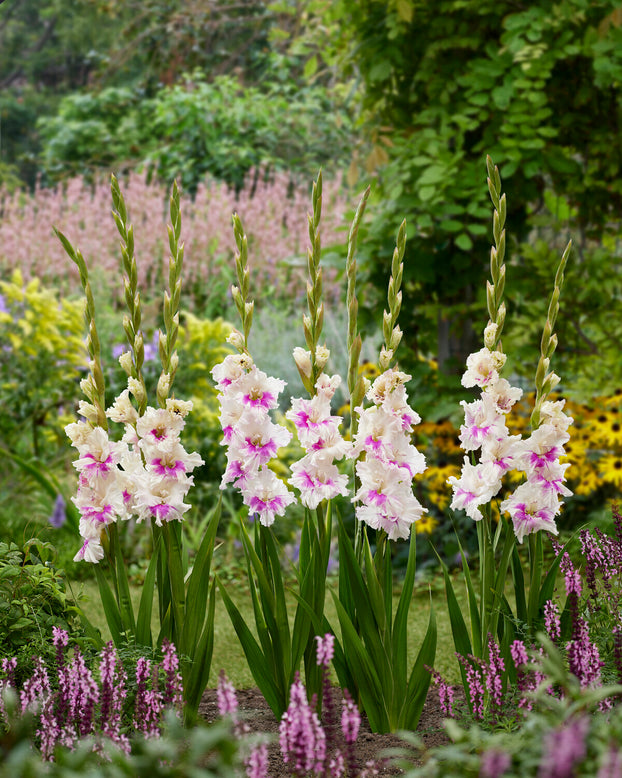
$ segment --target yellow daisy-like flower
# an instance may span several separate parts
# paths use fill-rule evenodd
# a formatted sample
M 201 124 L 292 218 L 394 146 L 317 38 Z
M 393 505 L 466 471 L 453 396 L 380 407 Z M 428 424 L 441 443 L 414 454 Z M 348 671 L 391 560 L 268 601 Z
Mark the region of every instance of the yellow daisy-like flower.
M 423 515 L 415 524 L 416 534 L 431 534 L 438 525 L 438 521 L 434 517 L 427 515 Z
M 615 410 L 603 411 L 596 416 L 591 422 L 591 427 L 595 434 L 596 439 L 608 447 L 622 447 L 622 419 L 619 413 Z
M 613 394 L 608 397 L 604 397 L 598 398 L 598 402 L 607 407 L 619 407 L 622 403 L 622 388 L 618 388 L 614 390 Z
M 586 440 L 581 436 L 573 435 L 570 441 L 564 445 L 564 456 L 560 457 L 560 463 L 571 463 L 571 471 L 578 467 L 582 467 L 586 459 L 587 451 L 591 448 L 589 438 Z
M 618 488 L 622 488 L 622 455 L 610 454 L 601 458 L 599 462 L 599 470 L 602 478 L 605 482 L 613 484 Z
M 575 494 L 584 496 L 592 494 L 603 484 L 598 471 L 595 467 L 589 466 L 587 461 L 578 474 L 578 481 L 570 479 L 569 487 Z
M 459 465 L 450 463 L 437 466 L 429 466 L 425 472 L 425 479 L 430 489 L 441 490 L 447 483 L 447 479 L 451 476 L 459 476 L 461 469 Z

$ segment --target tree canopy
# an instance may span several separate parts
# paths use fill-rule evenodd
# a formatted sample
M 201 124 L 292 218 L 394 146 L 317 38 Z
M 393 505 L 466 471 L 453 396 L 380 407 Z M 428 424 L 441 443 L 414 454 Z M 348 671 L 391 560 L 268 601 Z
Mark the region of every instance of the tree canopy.
M 573 233 L 580 265 L 608 232 L 618 233 L 622 207 L 622 9 L 618 0 L 541 0 L 535 4 L 502 0 L 345 0 L 332 4 L 328 23 L 322 15 L 324 1 L 304 3 L 308 24 L 305 38 L 308 56 L 360 82 L 361 117 L 373 146 L 367 161 L 377 174 L 376 196 L 379 202 L 371 227 L 370 256 L 372 269 L 386 269 L 397 219 L 406 216 L 410 234 L 405 273 L 405 310 L 413 313 L 406 325 L 411 343 L 445 358 L 454 354 L 460 364 L 473 345 L 468 328 L 474 304 L 485 310 L 480 279 L 485 275 L 490 237 L 485 158 L 489 153 L 499 167 L 508 198 L 508 235 L 519 243 L 536 229 L 556 251 L 560 246 L 551 241 L 552 227 L 562 228 L 561 244 Z M 568 333 L 574 349 L 588 346 L 584 333 Z M 520 250 L 513 261 L 526 268 L 535 260 Z M 519 297 L 529 298 L 529 284 L 518 273 Z M 559 224 L 559 203 L 567 219 Z M 551 213 L 551 203 L 557 203 L 558 213 Z

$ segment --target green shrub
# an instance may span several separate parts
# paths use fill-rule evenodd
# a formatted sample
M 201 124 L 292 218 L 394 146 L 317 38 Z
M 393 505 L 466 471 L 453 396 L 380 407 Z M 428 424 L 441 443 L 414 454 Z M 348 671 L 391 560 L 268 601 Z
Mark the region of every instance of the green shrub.
M 144 99 L 139 89 L 107 88 L 96 94 L 70 94 L 62 100 L 56 117 L 47 117 L 39 125 L 43 146 L 43 165 L 52 177 L 92 173 L 101 167 L 144 164 L 155 171 L 158 177 L 168 185 L 175 176 L 190 193 L 209 175 L 240 189 L 248 172 L 259 167 L 275 167 L 305 174 L 314 173 L 319 165 L 347 154 L 350 135 L 348 118 L 323 87 L 308 87 L 301 89 L 286 83 L 277 83 L 261 88 L 243 86 L 235 77 L 219 76 L 210 82 L 202 71 L 195 71 L 173 86 L 163 86 L 152 99 Z
M 52 633 L 53 627 L 63 628 L 74 639 L 84 643 L 84 634 L 81 629 L 79 611 L 73 599 L 67 595 L 64 573 L 53 566 L 55 551 L 53 545 L 32 537 L 21 548 L 14 543 L 0 542 L 0 657 L 17 657 L 17 679 L 32 674 L 33 658 L 36 654 L 45 660 L 53 658 Z
M 79 398 L 79 381 L 87 367 L 87 354 L 82 337 L 83 325 L 83 303 L 58 298 L 53 291 L 43 288 L 36 277 L 25 284 L 20 270 L 15 270 L 10 282 L 0 280 L 0 439 L 11 442 L 12 449 L 18 453 L 39 457 L 47 440 L 66 446 L 60 413 L 68 406 L 72 406 Z

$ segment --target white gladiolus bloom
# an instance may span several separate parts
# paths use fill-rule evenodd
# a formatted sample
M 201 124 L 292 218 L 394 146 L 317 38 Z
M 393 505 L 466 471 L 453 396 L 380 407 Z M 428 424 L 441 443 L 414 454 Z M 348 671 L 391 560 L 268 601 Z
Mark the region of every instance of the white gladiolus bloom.
M 471 354 L 467 359 L 467 371 L 463 374 L 462 381 L 462 385 L 468 388 L 473 386 L 486 387 L 495 384 L 499 378 L 499 371 L 505 363 L 506 359 L 506 355 L 501 352 L 495 351 L 493 352 L 485 347 L 478 352 Z
M 249 516 L 257 516 L 261 524 L 265 526 L 271 526 L 274 522 L 277 515 L 283 515 L 288 505 L 295 501 L 294 495 L 290 492 L 282 481 L 268 468 L 263 468 L 250 475 L 243 494 L 245 503 L 249 508 Z
M 507 511 L 511 516 L 517 540 L 522 543 L 526 536 L 540 530 L 545 530 L 557 536 L 558 532 L 555 522 L 555 517 L 559 511 L 559 503 L 556 495 L 552 494 L 550 490 L 542 489 L 533 483 L 529 481 L 520 485 L 510 497 L 502 502 L 500 507 L 501 511 Z
M 258 515 L 262 524 L 269 526 L 294 498 L 284 485 L 268 467 L 269 461 L 275 457 L 279 448 L 288 445 L 292 436 L 286 428 L 271 421 L 269 411 L 278 406 L 278 396 L 285 386 L 285 381 L 268 376 L 257 368 L 248 355 L 229 355 L 218 365 L 213 368 L 212 375 L 219 389 L 220 419 L 223 431 L 222 445 L 227 446 L 227 465 L 219 487 L 224 490 L 229 482 L 240 490 L 251 515 Z
M 158 527 L 164 523 L 175 520 L 181 521 L 184 515 L 192 506 L 183 502 L 188 489 L 192 484 L 192 479 L 188 478 L 184 481 L 169 478 L 163 479 L 149 473 L 145 478 L 140 481 L 135 497 L 135 508 L 138 515 L 137 521 L 153 519 Z
M 465 414 L 465 422 L 460 428 L 460 439 L 463 450 L 468 451 L 480 449 L 487 439 L 496 439 L 504 436 L 505 424 L 503 416 L 497 413 L 494 401 L 487 393 L 483 393 L 481 398 L 470 403 L 461 401 Z
M 99 540 L 86 537 L 78 553 L 74 556 L 73 561 L 84 561 L 92 563 L 97 563 L 103 559 L 104 554 L 104 550 Z
M 288 482 L 299 490 L 301 503 L 313 510 L 324 500 L 331 499 L 340 494 L 344 496 L 348 494 L 348 476 L 340 474 L 334 462 L 350 454 L 352 445 L 344 440 L 339 431 L 341 417 L 331 415 L 330 401 L 340 383 L 340 378 L 336 375 L 331 377 L 321 374 L 316 383 L 317 394 L 310 399 L 294 398 L 286 417 L 294 423 L 299 441 L 306 451 L 306 455 L 291 467 L 292 475 Z
M 483 463 L 474 466 L 465 455 L 461 475 L 459 479 L 452 475 L 447 482 L 452 485 L 454 495 L 450 507 L 453 510 L 463 509 L 471 519 L 478 521 L 484 518 L 479 507 L 488 503 L 498 492 L 501 486 L 501 480 L 498 469 L 493 462 Z
M 337 466 L 330 459 L 323 461 L 318 456 L 308 455 L 292 465 L 292 476 L 288 482 L 300 491 L 301 502 L 310 509 L 315 509 L 324 500 L 332 499 L 339 494 L 347 497 L 349 492 L 347 475 L 339 473 Z
M 563 413 L 563 401 L 545 401 L 540 410 L 540 426 L 525 440 L 517 436 L 510 436 L 505 421 L 505 416 L 522 394 L 521 389 L 511 386 L 507 380 L 499 377 L 499 371 L 505 362 L 505 355 L 487 348 L 495 341 L 497 331 L 490 324 L 486 331 L 486 347 L 467 358 L 467 369 L 462 379 L 464 387 L 479 386 L 482 390 L 481 398 L 470 403 L 462 402 L 465 414 L 465 421 L 460 430 L 460 439 L 465 452 L 481 449 L 480 462 L 474 466 L 466 456 L 460 478 L 451 477 L 447 480 L 453 487 L 452 509 L 462 509 L 476 521 L 483 517 L 480 507 L 490 501 L 500 490 L 502 476 L 509 471 L 523 471 L 528 480 L 519 486 L 512 495 L 501 503 L 500 509 L 510 514 L 517 539 L 521 543 L 525 536 L 542 529 L 557 535 L 555 518 L 560 508 L 559 497 L 571 495 L 570 490 L 564 485 L 566 465 L 561 465 L 558 460 L 564 453 L 563 445 L 569 438 L 567 429 L 572 420 Z M 552 378 L 552 386 L 557 376 L 551 374 L 546 378 Z M 544 366 L 548 371 L 548 358 Z
M 185 425 L 184 419 L 179 415 L 162 408 L 154 408 L 148 407 L 143 415 L 138 420 L 136 424 L 136 432 L 139 437 L 157 446 L 166 438 L 178 438 Z
M 253 365 L 253 361 L 248 355 L 242 354 L 227 355 L 224 360 L 213 368 L 211 373 L 219 391 L 223 391 L 233 383 L 243 376 Z
M 135 424 L 139 418 L 138 413 L 131 401 L 129 395 L 129 390 L 125 389 L 115 400 L 112 406 L 106 412 L 106 416 L 115 422 L 126 424 Z
M 361 483 L 353 500 L 358 503 L 355 510 L 357 518 L 373 528 L 385 530 L 391 540 L 409 537 L 413 523 L 419 519 L 425 511 L 413 494 L 412 483 L 414 475 L 425 470 L 425 457 L 409 442 L 412 425 L 421 421 L 418 415 L 409 405 L 404 383 L 411 377 L 396 370 L 387 370 L 374 381 L 365 396 L 375 404 L 368 408 L 355 408 L 360 416 L 358 429 L 354 444 L 354 454 L 357 456 L 364 452 L 365 458 L 356 462 L 356 473 Z
M 143 416 L 139 418 L 129 399 L 129 392 L 125 389 L 105 414 L 113 420 L 124 423 L 125 429 L 121 442 L 113 442 L 103 428 L 80 422 L 67 426 L 66 431 L 80 455 L 74 464 L 80 474 L 77 495 L 72 499 L 80 513 L 79 530 L 85 542 L 74 559 L 97 562 L 103 558 L 102 533 L 108 525 L 137 516 L 138 521 L 152 519 L 160 526 L 164 521 L 182 520 L 184 513 L 191 507 L 183 501 L 194 480 L 186 474 L 204 462 L 198 454 L 186 452 L 178 438 L 185 423 L 183 418 L 192 407 L 191 403 L 176 401 L 169 402 L 166 409 L 147 408 Z
M 498 413 L 503 414 L 507 414 L 513 406 L 522 396 L 522 389 L 512 386 L 505 378 L 501 378 L 493 384 L 487 386 L 485 392 L 488 397 L 493 403 Z
M 540 411 L 540 421 L 541 425 L 547 424 L 552 426 L 560 433 L 566 433 L 568 428 L 573 422 L 573 418 L 564 413 L 563 410 L 565 403 L 564 399 L 556 401 L 545 401 L 542 405 Z

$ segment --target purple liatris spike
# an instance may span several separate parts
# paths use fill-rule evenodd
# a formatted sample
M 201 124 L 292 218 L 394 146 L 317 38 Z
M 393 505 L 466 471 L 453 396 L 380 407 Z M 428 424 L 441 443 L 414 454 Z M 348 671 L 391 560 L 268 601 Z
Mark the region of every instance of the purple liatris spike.
M 246 772 L 247 778 L 268 778 L 268 751 L 266 743 L 261 743 L 252 750 L 248 758 L 245 762 Z
M 544 610 L 544 614 L 545 628 L 548 635 L 552 641 L 555 641 L 561 637 L 561 626 L 558 605 L 551 600 L 549 600 L 545 603 Z
M 9 685 L 15 689 L 16 688 L 15 677 L 15 671 L 17 664 L 17 659 L 14 657 L 8 658 L 4 656 L 0 662 L 0 666 L 2 671 L 5 675 L 7 685 Z
M 477 719 L 482 719 L 484 716 L 484 700 L 485 690 L 483 673 L 481 661 L 472 655 L 463 656 L 456 652 L 456 657 L 464 669 L 466 674 L 467 685 L 466 689 L 470 703 L 473 716 Z
M 55 747 L 63 737 L 63 733 L 54 710 L 54 700 L 51 695 L 43 703 L 39 717 L 39 726 L 36 732 L 37 739 L 38 737 L 41 756 L 44 761 L 48 761 L 52 760 Z M 73 738 L 71 738 L 69 745 L 73 745 Z
M 572 778 L 576 773 L 575 768 L 586 756 L 586 738 L 589 728 L 589 719 L 585 717 L 571 719 L 560 727 L 548 733 L 544 740 L 543 752 L 538 773 L 538 778 Z
M 564 575 L 566 592 L 568 596 L 573 594 L 577 597 L 580 597 L 582 593 L 582 586 L 580 573 L 573 563 L 567 551 L 563 553 L 560 563 L 560 568 Z
M 220 670 L 217 688 L 217 701 L 220 717 L 231 716 L 235 721 L 238 708 L 238 701 L 236 695 L 235 688 L 232 683 L 228 680 L 224 670 Z
M 489 633 L 488 638 L 489 657 L 487 662 L 483 664 L 483 673 L 491 705 L 500 708 L 502 701 L 502 677 L 505 670 L 505 665 L 500 653 L 500 647 Z
M 74 726 L 78 737 L 83 737 L 92 732 L 94 711 L 100 696 L 100 689 L 80 652 L 76 650 L 73 659 L 67 668 L 68 698 L 69 707 L 68 714 L 68 722 L 70 726 Z
M 183 705 L 183 694 L 182 677 L 179 671 L 179 659 L 174 644 L 166 639 L 163 642 L 163 654 L 162 667 L 165 673 L 165 687 L 163 699 L 163 703 L 165 707 L 173 707 L 179 714 Z
M 151 662 L 144 657 L 140 657 L 137 662 L 136 671 L 136 684 L 135 707 L 133 723 L 136 730 L 143 733 L 147 737 L 158 737 L 160 730 L 160 721 L 163 707 L 161 694 L 158 687 L 158 669 L 155 665 L 152 669 Z
M 326 752 L 326 746 L 325 735 L 316 713 L 312 710 L 308 702 L 305 688 L 297 673 L 290 690 L 290 703 L 280 722 L 279 731 L 279 740 L 283 761 L 288 764 L 295 773 L 312 771 L 319 772 L 323 771 Z
M 22 712 L 30 711 L 36 713 L 40 707 L 51 695 L 51 688 L 47 671 L 40 657 L 35 657 L 35 670 L 31 678 L 27 679 L 24 683 L 20 693 L 20 700 Z
M 110 739 L 127 753 L 129 753 L 130 747 L 127 737 L 121 732 L 123 704 L 127 695 L 126 688 L 126 672 L 119 664 L 116 650 L 110 641 L 102 651 L 100 657 L 100 682 L 101 686 L 100 703 L 100 727 L 101 733 Z
M 435 669 L 426 665 L 425 667 L 427 671 L 431 673 L 433 683 L 437 686 L 441 711 L 445 717 L 453 717 L 454 713 L 453 713 L 454 691 L 451 685 L 449 685 Z
M 323 638 L 320 636 L 316 636 L 317 646 L 317 665 L 322 665 L 327 668 L 328 668 L 333 658 L 334 652 L 334 636 L 330 633 L 326 633 Z
M 354 702 L 347 690 L 344 690 L 344 701 L 342 710 L 341 725 L 345 741 L 348 745 L 355 742 L 358 736 L 361 720 L 360 714 L 357 706 Z
M 622 778 L 622 752 L 614 746 L 612 745 L 606 753 L 597 775 L 596 778 Z
M 511 766 L 512 759 L 508 753 L 495 749 L 489 749 L 483 753 L 481 757 L 479 778 L 501 778 Z
M 576 621 L 573 631 L 573 638 L 567 645 L 567 657 L 569 669 L 578 679 L 582 688 L 597 687 L 601 683 L 600 669 L 603 665 L 598 648 L 590 639 L 588 626 L 585 620 L 579 617 Z
M 57 494 L 52 512 L 48 520 L 51 526 L 57 529 L 63 526 L 66 521 L 66 503 L 61 493 Z

